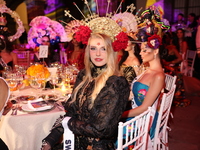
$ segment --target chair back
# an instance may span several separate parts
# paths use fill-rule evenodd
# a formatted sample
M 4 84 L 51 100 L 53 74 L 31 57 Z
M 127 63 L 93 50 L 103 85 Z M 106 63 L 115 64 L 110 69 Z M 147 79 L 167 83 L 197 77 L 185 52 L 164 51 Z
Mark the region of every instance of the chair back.
M 10 93 L 9 88 L 6 82 L 3 78 L 0 77 L 0 90 L 1 88 L 0 93 L 0 118 L 1 118 L 4 108 L 4 107 L 6 104 L 8 100 Z
M 159 108 L 159 113 L 156 126 L 154 139 L 153 140 L 153 148 L 154 150 L 158 150 L 163 149 L 161 150 L 168 149 L 168 130 L 167 132 L 168 127 L 167 126 L 170 112 L 173 98 L 174 96 L 174 94 L 176 87 L 175 83 L 172 88 L 168 93 L 164 93 L 162 96 L 160 106 L 159 104 L 160 110 Z
M 177 76 L 173 76 L 168 74 L 165 74 L 165 88 L 168 92 L 169 91 L 173 88 L 173 86 L 176 82 Z
M 134 150 L 138 150 L 138 149 L 142 150 L 146 150 L 147 142 L 147 137 L 149 129 L 150 123 L 150 119 L 151 107 L 149 107 L 146 111 L 130 120 L 124 123 L 123 122 L 119 122 L 118 129 L 118 141 L 117 150 L 122 150 L 127 147 L 131 145 L 133 145 L 135 146 L 131 149 Z M 123 128 L 126 128 L 126 136 L 125 141 L 123 140 L 124 138 L 123 132 Z
M 192 77 L 193 76 L 194 64 L 196 56 L 196 51 L 191 50 L 187 50 L 186 57 L 186 58 L 182 63 L 181 67 L 181 71 L 185 76 L 189 76 Z
M 17 57 L 17 61 L 18 65 L 20 65 L 29 66 L 32 61 L 33 63 L 33 58 L 34 54 L 32 53 L 29 52 L 31 51 L 16 51 Z

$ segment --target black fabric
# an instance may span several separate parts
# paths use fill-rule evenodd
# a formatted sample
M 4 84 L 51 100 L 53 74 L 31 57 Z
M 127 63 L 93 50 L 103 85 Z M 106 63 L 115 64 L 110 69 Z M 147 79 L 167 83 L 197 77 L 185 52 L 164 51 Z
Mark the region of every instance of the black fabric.
M 0 149 L 3 150 L 9 150 L 7 146 L 0 137 Z
M 71 118 L 68 123 L 69 128 L 75 135 L 75 150 L 86 150 L 89 145 L 92 146 L 92 150 L 114 150 L 114 141 L 116 137 L 117 130 L 119 119 L 120 121 L 121 116 L 124 111 L 127 104 L 130 91 L 128 82 L 124 77 L 112 76 L 107 80 L 106 84 L 97 96 L 93 108 L 89 109 L 91 103 L 90 96 L 93 90 L 95 83 L 93 79 L 85 88 L 80 89 L 77 96 L 79 98 L 75 102 L 70 105 L 69 103 L 71 100 L 70 98 L 65 105 L 66 112 L 66 116 L 70 116 Z M 54 142 L 51 145 L 56 143 L 56 140 L 52 141 L 52 139 L 59 139 L 64 131 L 64 130 L 61 124 L 56 127 L 57 128 L 53 128 L 51 133 L 45 140 L 49 142 Z M 83 70 L 79 72 L 76 80 L 75 87 L 82 81 L 85 75 L 85 71 Z M 95 71 L 99 71 L 99 68 Z M 82 99 L 86 99 L 83 101 L 82 103 Z M 58 137 L 58 133 L 60 134 Z
M 121 69 L 122 71 L 122 76 L 124 76 L 129 83 L 130 85 L 136 76 L 137 76 L 133 66 L 130 66 L 122 65 Z

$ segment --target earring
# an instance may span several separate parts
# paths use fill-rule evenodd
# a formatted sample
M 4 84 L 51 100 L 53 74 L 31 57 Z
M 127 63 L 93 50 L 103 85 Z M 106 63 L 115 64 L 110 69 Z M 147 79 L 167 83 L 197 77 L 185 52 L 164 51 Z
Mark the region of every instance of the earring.
M 135 53 L 135 49 L 133 48 L 136 46 L 132 46 L 133 53 Z
M 156 55 L 154 55 L 154 59 L 156 59 Z

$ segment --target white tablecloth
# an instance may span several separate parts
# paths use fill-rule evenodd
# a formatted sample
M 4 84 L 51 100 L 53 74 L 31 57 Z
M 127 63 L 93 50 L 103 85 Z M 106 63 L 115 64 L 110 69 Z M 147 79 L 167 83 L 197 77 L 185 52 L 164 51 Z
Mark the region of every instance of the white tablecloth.
M 57 107 L 49 111 L 42 112 L 30 114 L 27 113 L 22 111 L 18 111 L 18 114 L 14 116 L 10 114 L 13 111 L 10 111 L 7 115 L 3 116 L 2 117 L 0 123 L 0 138 L 5 142 L 9 149 L 10 150 L 40 150 L 40 148 L 42 143 L 42 139 L 46 137 L 48 135 L 51 128 L 54 123 L 59 116 L 65 114 L 65 112 L 60 110 Z M 19 92 L 27 93 L 27 91 L 23 91 L 23 90 Z

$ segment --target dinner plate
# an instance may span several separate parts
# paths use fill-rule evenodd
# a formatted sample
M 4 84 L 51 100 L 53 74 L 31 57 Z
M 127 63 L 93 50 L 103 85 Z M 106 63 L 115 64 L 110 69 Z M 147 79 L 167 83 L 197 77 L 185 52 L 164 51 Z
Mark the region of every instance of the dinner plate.
M 35 96 L 27 95 L 23 95 L 25 96 L 20 96 L 16 98 L 17 101 L 26 102 L 30 100 L 33 100 L 37 98 Z
M 35 109 L 31 108 L 29 104 L 26 104 L 22 105 L 22 110 L 26 112 L 34 113 L 35 112 L 39 112 L 48 111 L 54 108 L 56 106 L 53 104 L 49 103 L 48 106 L 42 107 L 37 107 L 37 109 Z

